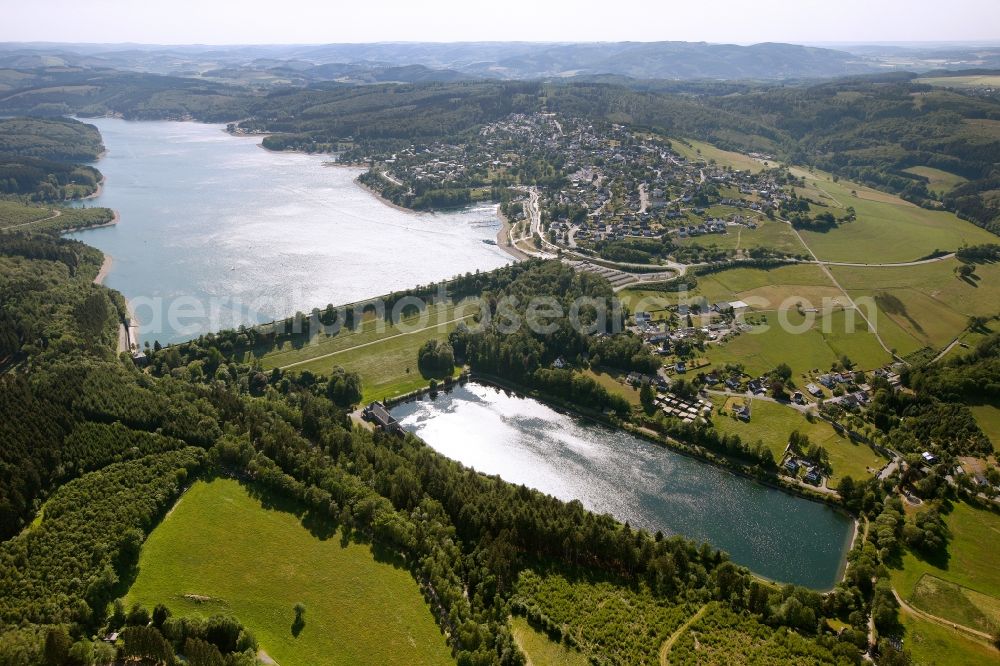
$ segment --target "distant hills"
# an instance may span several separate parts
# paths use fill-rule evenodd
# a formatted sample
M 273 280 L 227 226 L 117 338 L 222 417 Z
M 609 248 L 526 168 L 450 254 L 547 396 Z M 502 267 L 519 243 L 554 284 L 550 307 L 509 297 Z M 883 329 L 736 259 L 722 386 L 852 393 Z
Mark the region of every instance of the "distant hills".
M 0 44 L 0 66 L 19 69 L 58 66 L 104 68 L 263 83 L 274 81 L 300 83 L 342 79 L 351 82 L 389 82 L 452 81 L 464 78 L 531 79 L 586 77 L 609 75 L 639 79 L 738 79 L 775 80 L 834 77 L 878 71 L 875 59 L 833 49 L 773 43 L 748 46 L 684 42 L 533 43 L 525 42 L 471 42 L 467 43 L 387 43 L 298 46 L 235 46 L 231 47 L 40 44 Z

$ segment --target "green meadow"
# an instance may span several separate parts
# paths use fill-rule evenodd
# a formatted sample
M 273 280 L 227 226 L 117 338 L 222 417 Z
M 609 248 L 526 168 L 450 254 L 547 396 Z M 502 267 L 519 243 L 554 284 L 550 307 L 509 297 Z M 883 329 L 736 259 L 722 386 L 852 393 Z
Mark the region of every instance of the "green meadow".
M 743 364 L 747 373 L 754 376 L 767 373 L 783 362 L 792 368 L 794 378 L 815 370 L 826 371 L 846 353 L 858 369 L 868 370 L 880 367 L 892 359 L 882 348 L 861 318 L 843 310 L 801 315 L 793 309 L 782 313 L 768 312 L 757 315 L 763 318 L 764 324 L 742 333 L 726 343 L 708 346 L 705 355 L 714 365 Z M 807 317 L 813 317 L 811 324 Z
M 884 267 L 829 267 L 841 285 L 855 300 L 865 297 L 872 299 L 869 303 L 877 308 L 879 332 L 889 345 L 904 355 L 926 346 L 941 348 L 963 333 L 971 315 L 992 316 L 996 314 L 996 303 L 1000 302 L 1000 264 L 978 264 L 974 280 L 964 280 L 956 276 L 955 269 L 962 263 L 953 258 L 914 266 Z
M 970 408 L 976 420 L 980 427 L 989 438 L 993 446 L 995 452 L 1000 452 L 1000 406 L 984 404 L 972 406 Z
M 812 194 L 821 193 L 832 212 L 838 216 L 848 207 L 854 207 L 858 219 L 827 232 L 804 231 L 800 234 L 820 260 L 865 263 L 894 263 L 912 261 L 926 256 L 937 250 L 948 251 L 957 249 L 964 244 L 972 245 L 995 242 L 996 238 L 993 234 L 959 218 L 952 213 L 921 208 L 892 195 L 843 180 L 835 182 L 830 174 L 793 169 L 794 174 L 806 178 L 807 188 L 799 193 Z M 816 211 L 823 209 L 813 206 Z
M 417 367 L 417 357 L 420 346 L 430 339 L 445 340 L 461 321 L 471 322 L 476 309 L 472 301 L 464 301 L 458 304 L 449 303 L 441 306 L 431 306 L 425 313 L 402 318 L 395 324 L 368 317 L 355 329 L 343 329 L 335 335 L 319 335 L 308 341 L 300 340 L 285 342 L 280 348 L 261 350 L 260 360 L 266 370 L 277 367 L 293 371 L 308 371 L 318 374 L 328 374 L 335 365 L 359 373 L 362 381 L 363 401 L 370 401 L 407 393 L 427 385 L 429 379 L 422 376 Z
M 816 307 L 822 306 L 824 298 L 844 300 L 842 292 L 835 288 L 819 266 L 812 264 L 792 264 L 770 269 L 746 268 L 736 268 L 696 277 L 697 287 L 683 295 L 639 289 L 624 289 L 617 295 L 632 312 L 638 309 L 659 309 L 679 302 L 681 297 L 694 299 L 702 296 L 710 303 L 752 298 L 755 302 L 751 303 L 754 309 L 776 309 L 783 303 L 793 304 L 800 301 Z
M 706 162 L 714 162 L 722 166 L 728 166 L 735 169 L 757 172 L 763 171 L 767 167 L 760 161 L 738 152 L 729 151 L 718 148 L 708 143 L 691 139 L 682 140 L 672 140 L 671 143 L 674 151 L 689 160 L 696 161 L 703 158 Z M 776 166 L 775 162 L 770 166 Z
M 527 659 L 527 663 L 533 666 L 587 666 L 590 662 L 582 653 L 563 644 L 554 642 L 544 633 L 534 628 L 523 617 L 513 616 L 511 620 L 511 631 L 515 641 Z
M 998 651 L 985 643 L 973 639 L 964 634 L 904 611 L 900 611 L 900 617 L 904 630 L 903 644 L 910 653 L 914 664 L 925 666 L 948 666 L 954 664 L 985 664 L 996 663 L 1000 658 Z
M 927 178 L 929 190 L 938 194 L 945 194 L 955 187 L 967 181 L 964 177 L 942 170 L 929 167 L 919 166 L 910 168 L 903 170 L 909 173 Z
M 1000 539 L 1000 515 L 997 511 L 974 507 L 964 503 L 954 503 L 944 518 L 951 534 L 946 557 L 925 558 L 910 551 L 904 552 L 900 562 L 891 571 L 893 585 L 900 595 L 916 608 L 950 621 L 986 631 L 1000 626 L 1000 560 L 995 545 Z
M 806 255 L 806 249 L 787 223 L 761 218 L 756 229 L 728 226 L 726 234 L 711 234 L 680 239 L 676 237 L 675 242 L 681 246 L 715 247 L 721 249 L 739 249 L 748 250 L 758 248 L 769 248 L 795 255 Z
M 262 650 L 283 666 L 326 664 L 453 664 L 447 645 L 411 574 L 399 564 L 376 559 L 369 546 L 343 541 L 340 534 L 325 529 L 320 518 L 314 520 L 289 511 L 286 501 L 258 497 L 234 479 L 195 482 L 158 527 L 151 534 L 141 550 L 138 576 L 128 594 L 128 603 L 139 602 L 150 608 L 162 602 L 176 615 L 207 616 L 221 613 L 234 615 L 255 634 Z M 295 604 L 302 601 L 306 607 L 304 628 L 294 632 Z

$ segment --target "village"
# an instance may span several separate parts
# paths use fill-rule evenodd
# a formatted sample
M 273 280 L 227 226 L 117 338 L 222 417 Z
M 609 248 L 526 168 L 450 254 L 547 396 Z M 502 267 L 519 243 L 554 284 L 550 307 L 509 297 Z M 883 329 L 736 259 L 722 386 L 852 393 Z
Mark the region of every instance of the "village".
M 673 149 L 671 142 L 652 135 L 641 135 L 622 125 L 540 114 L 517 114 L 482 128 L 477 137 L 463 145 L 438 143 L 411 147 L 374 160 L 385 187 L 406 187 L 408 195 L 435 189 L 465 188 L 473 192 L 499 186 L 524 189 L 524 183 L 538 183 L 540 219 L 534 230 L 524 201 L 514 206 L 509 217 L 524 233 L 541 233 L 552 246 L 614 262 L 615 251 L 606 247 L 609 242 L 643 239 L 670 242 L 707 235 L 730 233 L 739 228 L 756 229 L 764 215 L 773 215 L 790 196 L 774 171 L 762 170 L 757 173 L 720 166 L 703 159 L 687 159 Z M 641 263 L 657 263 L 657 257 L 631 257 Z M 761 165 L 768 164 L 769 155 L 758 155 Z

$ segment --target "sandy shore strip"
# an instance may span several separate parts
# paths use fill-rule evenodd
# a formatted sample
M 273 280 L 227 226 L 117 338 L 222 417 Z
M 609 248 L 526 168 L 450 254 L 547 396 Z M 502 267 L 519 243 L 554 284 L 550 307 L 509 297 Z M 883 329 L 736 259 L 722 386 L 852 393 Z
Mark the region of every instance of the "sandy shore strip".
M 101 181 L 97 185 L 97 189 L 91 194 L 81 198 L 81 200 L 91 200 L 100 197 L 103 192 L 104 186 L 106 182 L 107 178 L 102 174 Z M 103 158 L 104 153 L 102 153 L 98 159 Z
M 130 351 L 130 347 L 136 350 L 140 349 L 139 344 L 139 324 L 129 300 L 124 298 L 127 310 L 127 320 L 119 325 L 119 335 L 118 352 L 126 351 Z M 113 265 L 113 258 L 110 254 L 104 253 L 104 258 L 98 273 L 92 282 L 97 285 L 102 285 Z
M 121 342 L 125 342 L 125 348 L 118 351 L 140 351 L 141 347 L 139 343 L 139 323 L 136 317 L 131 303 L 128 298 L 124 298 L 128 315 L 127 325 L 123 325 L 122 328 L 125 329 L 125 339 Z
M 98 285 L 102 285 L 108 274 L 113 264 L 113 257 L 105 252 L 103 262 L 96 277 L 94 278 L 93 283 Z
M 497 246 L 511 256 L 516 260 L 525 260 L 529 258 L 528 255 L 510 243 L 510 233 L 512 226 L 510 222 L 502 212 L 499 203 L 496 208 L 496 215 L 501 223 L 501 229 L 498 231 L 496 239 Z

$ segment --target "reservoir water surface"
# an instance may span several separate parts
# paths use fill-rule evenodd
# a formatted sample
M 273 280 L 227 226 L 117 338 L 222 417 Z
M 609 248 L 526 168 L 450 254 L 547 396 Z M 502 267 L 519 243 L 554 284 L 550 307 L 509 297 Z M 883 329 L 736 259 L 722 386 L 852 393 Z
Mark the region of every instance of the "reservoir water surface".
M 481 206 L 455 212 L 415 214 L 386 205 L 353 182 L 361 169 L 325 166 L 330 156 L 267 152 L 259 146 L 260 138 L 229 136 L 220 125 L 173 122 L 139 122 L 104 118 L 84 120 L 99 127 L 108 152 L 96 165 L 108 179 L 100 197 L 86 203 L 116 209 L 121 218 L 118 225 L 69 234 L 109 254 L 114 260 L 105 284 L 122 292 L 130 301 L 139 320 L 141 341 L 175 342 L 220 329 L 268 321 L 331 303 L 339 305 L 477 270 L 491 270 L 511 260 L 500 248 L 482 241 L 495 238 L 500 225 L 493 206 Z
M 766 578 L 827 590 L 838 580 L 853 533 L 853 520 L 830 507 L 779 491 L 620 431 L 562 414 L 533 399 L 516 396 L 485 385 L 470 382 L 434 399 L 400 404 L 391 410 L 403 427 L 415 433 L 437 451 L 476 470 L 537 489 L 567 501 L 577 499 L 589 510 L 611 515 L 634 526 L 707 542 L 728 552 L 734 560 Z

